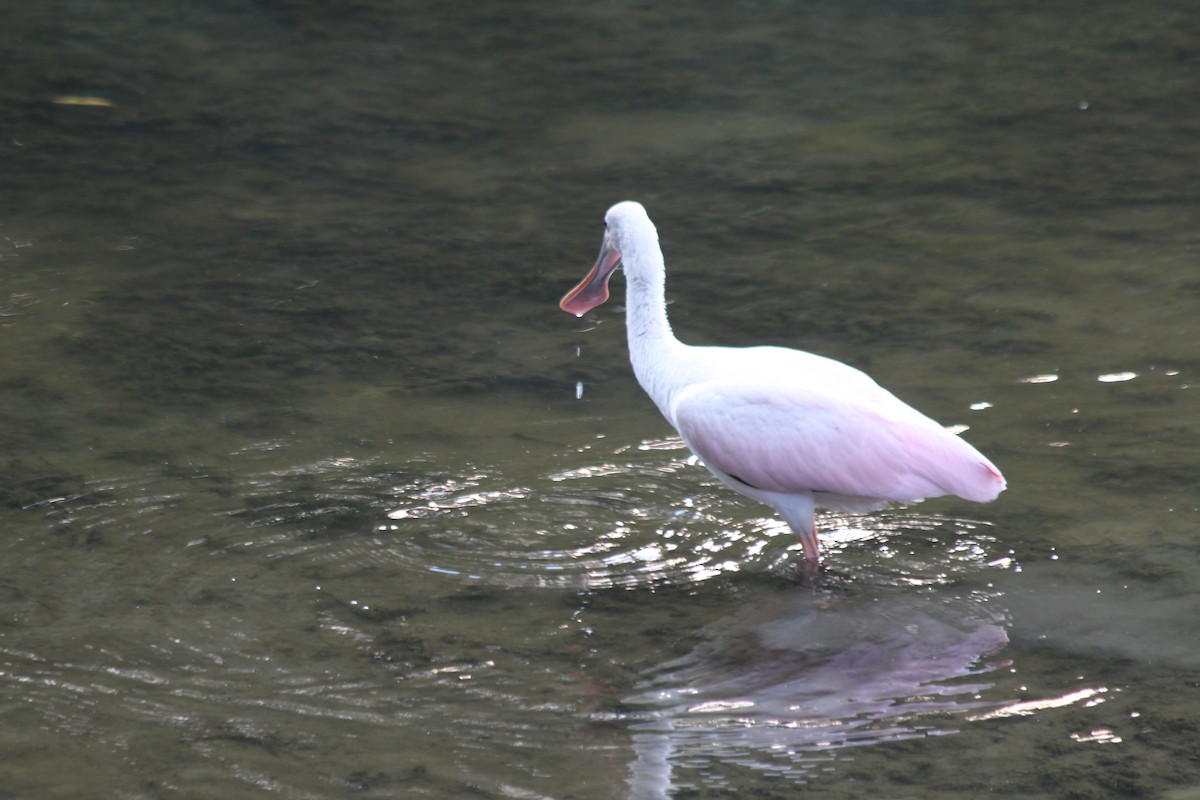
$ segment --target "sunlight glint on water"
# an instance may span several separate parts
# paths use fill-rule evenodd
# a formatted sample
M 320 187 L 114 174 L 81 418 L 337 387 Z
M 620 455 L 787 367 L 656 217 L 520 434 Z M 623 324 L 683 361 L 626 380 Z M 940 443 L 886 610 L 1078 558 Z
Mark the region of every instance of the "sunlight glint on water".
M 4 202 L 0 215 L 0 791 L 16 797 L 571 797 L 593 800 L 647 796 L 1042 797 L 1171 796 L 1200 785 L 1196 691 L 1197 550 L 1197 300 L 1195 8 L 1173 0 L 1088 6 L 986 3 L 527 4 L 515 18 L 489 4 L 132 3 L 87 2 L 6 7 Z M 915 407 L 958 427 L 1005 471 L 1011 489 L 987 507 L 943 499 L 863 516 L 820 515 L 826 563 L 819 582 L 804 581 L 797 544 L 780 519 L 716 484 L 681 448 L 630 374 L 619 295 L 580 322 L 554 307 L 593 257 L 600 214 L 624 198 L 645 202 L 664 237 L 673 323 L 685 342 L 795 346 L 858 365 Z

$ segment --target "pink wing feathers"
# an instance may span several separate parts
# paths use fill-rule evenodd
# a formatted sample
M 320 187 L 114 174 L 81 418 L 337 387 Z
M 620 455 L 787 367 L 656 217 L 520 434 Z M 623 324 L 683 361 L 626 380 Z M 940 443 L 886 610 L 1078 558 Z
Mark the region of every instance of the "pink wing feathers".
M 679 393 L 672 407 L 673 422 L 690 448 L 708 464 L 755 488 L 775 492 L 808 491 L 895 501 L 912 501 L 949 494 L 980 502 L 992 501 L 1006 485 L 998 470 L 972 446 L 873 383 L 816 389 L 791 379 L 730 377 L 691 385 Z

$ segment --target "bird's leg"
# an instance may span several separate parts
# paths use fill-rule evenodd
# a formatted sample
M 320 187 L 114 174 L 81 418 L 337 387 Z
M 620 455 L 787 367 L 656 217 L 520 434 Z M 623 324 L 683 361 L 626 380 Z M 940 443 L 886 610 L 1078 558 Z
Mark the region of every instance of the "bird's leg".
M 802 545 L 804 557 L 807 563 L 813 568 L 819 568 L 820 560 L 819 544 L 816 532 L 815 517 L 812 517 L 808 523 L 796 531 L 797 536 Z
M 802 546 L 805 560 L 809 568 L 815 571 L 820 565 L 820 549 L 816 529 L 814 499 L 812 495 L 807 493 L 795 493 L 786 495 L 774 495 L 772 504 L 796 534 Z
M 801 586 L 814 590 L 819 584 L 821 573 L 819 548 L 815 525 L 815 518 L 810 516 L 808 525 L 797 526 L 793 528 L 803 548 L 804 559 L 796 565 Z
M 775 508 L 790 528 L 796 532 L 796 536 L 804 550 L 804 560 L 808 562 L 810 569 L 815 570 L 821 566 L 821 546 L 817 539 L 817 521 L 815 505 L 811 494 L 797 494 L 786 495 L 786 503 L 777 504 Z

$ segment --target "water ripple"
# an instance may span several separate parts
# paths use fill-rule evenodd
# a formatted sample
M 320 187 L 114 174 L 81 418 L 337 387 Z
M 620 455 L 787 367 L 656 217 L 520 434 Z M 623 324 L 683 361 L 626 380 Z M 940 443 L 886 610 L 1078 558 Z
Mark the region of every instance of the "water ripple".
M 1008 644 L 1003 618 L 976 599 L 903 595 L 829 599 L 814 604 L 811 597 L 786 597 L 765 608 L 744 609 L 709 629 L 704 643 L 684 657 L 662 665 L 627 702 L 646 710 L 630 714 L 636 756 L 630 767 L 629 783 L 637 797 L 667 798 L 674 786 L 705 783 L 711 761 L 726 762 L 796 782 L 827 764 L 832 754 L 845 748 L 953 732 L 956 719 L 964 722 L 968 712 L 1002 706 L 1002 702 L 984 697 L 991 684 L 978 678 L 1007 662 L 989 661 Z
M 513 586 L 552 586 L 586 589 L 694 584 L 748 570 L 787 570 L 799 560 L 800 548 L 782 521 L 773 516 L 744 516 L 770 511 L 741 500 L 713 481 L 687 457 L 653 457 L 585 464 L 549 473 L 539 487 L 507 485 L 499 474 L 476 472 L 440 484 L 398 491 L 398 504 L 373 531 L 371 555 L 407 568 L 423 569 L 465 580 Z M 881 580 L 926 583 L 946 581 L 957 568 L 984 560 L 1000 566 L 1006 556 L 997 555 L 985 522 L 894 510 L 869 517 L 822 515 L 819 522 L 830 568 L 878 573 Z M 931 576 L 930 565 L 941 565 Z
M 858 656 L 849 644 L 807 632 L 826 649 L 801 651 L 779 638 L 789 616 L 854 623 L 839 597 L 912 586 L 943 587 L 972 571 L 1004 566 L 983 523 L 896 510 L 869 517 L 822 517 L 829 565 L 818 606 L 784 609 L 772 624 L 759 611 L 731 627 L 777 637 L 769 652 L 757 653 L 716 628 L 708 638 L 726 650 L 703 649 L 645 671 L 643 688 L 623 701 L 616 687 L 633 680 L 586 663 L 594 627 L 561 603 L 612 588 L 619 597 L 639 598 L 678 588 L 690 593 L 716 578 L 787 576 L 799 547 L 782 523 L 716 485 L 673 442 L 565 454 L 551 469 L 513 479 L 511 468 L 474 464 L 438 469 L 420 456 L 401 464 L 341 457 L 279 465 L 288 448 L 259 448 L 238 458 L 261 458 L 266 467 L 233 479 L 211 467 L 148 469 L 77 486 L 25 509 L 24 523 L 55 533 L 13 538 L 8 555 L 16 575 L 24 559 L 67 563 L 89 592 L 41 603 L 38 586 L 15 582 L 10 606 L 29 623 L 20 640 L 0 637 L 0 696 L 23 697 L 23 712 L 49 734 L 100 736 L 112 751 L 151 751 L 173 741 L 194 757 L 205 781 L 232 793 L 249 784 L 287 793 L 301 785 L 279 770 L 280 758 L 344 743 L 340 761 L 359 759 L 352 743 L 368 732 L 382 750 L 433 756 L 450 745 L 460 760 L 508 774 L 524 753 L 554 753 L 565 736 L 606 737 L 619 722 L 634 777 L 676 772 L 709 758 L 767 764 L 766 742 L 787 743 L 796 753 L 835 739 L 865 743 L 921 727 L 907 716 L 929 712 L 904 693 L 938 695 L 936 665 L 917 683 L 888 684 L 869 699 L 873 709 L 889 697 L 907 710 L 873 717 L 860 705 L 830 706 L 835 693 L 798 695 L 809 709 L 801 717 L 780 705 L 799 684 L 818 686 L 832 668 Z M 942 637 L 961 667 L 1000 637 L 960 627 Z M 924 663 L 912 644 L 873 634 L 874 654 Z M 392 741 L 391 732 L 426 728 L 436 719 L 442 735 L 421 745 Z M 462 787 L 420 779 L 412 796 L 451 796 Z M 965 603 L 982 609 L 987 598 L 971 597 Z M 342 776 L 342 788 L 361 783 Z

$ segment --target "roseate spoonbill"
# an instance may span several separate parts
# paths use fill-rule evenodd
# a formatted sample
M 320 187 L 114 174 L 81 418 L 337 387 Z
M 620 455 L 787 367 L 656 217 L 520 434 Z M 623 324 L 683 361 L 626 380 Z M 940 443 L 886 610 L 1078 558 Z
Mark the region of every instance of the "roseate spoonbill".
M 562 309 L 579 317 L 608 299 L 608 280 L 619 265 L 624 267 L 627 282 L 626 321 L 631 362 L 638 381 L 689 448 L 719 480 L 737 492 L 774 508 L 798 536 L 809 564 L 819 565 L 819 545 L 815 530 L 814 507 L 857 512 L 879 509 L 891 502 L 911 502 L 949 494 L 980 503 L 994 500 L 1007 485 L 1000 471 L 970 444 L 895 397 L 863 372 L 835 360 L 797 350 L 771 346 L 739 347 L 690 346 L 677 341 L 668 322 L 665 300 L 665 267 L 656 229 L 641 204 L 627 200 L 611 207 L 605 215 L 605 234 L 597 261 L 586 277 L 559 302 Z

